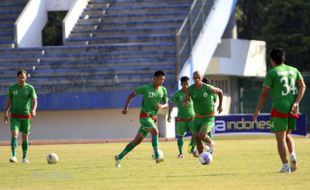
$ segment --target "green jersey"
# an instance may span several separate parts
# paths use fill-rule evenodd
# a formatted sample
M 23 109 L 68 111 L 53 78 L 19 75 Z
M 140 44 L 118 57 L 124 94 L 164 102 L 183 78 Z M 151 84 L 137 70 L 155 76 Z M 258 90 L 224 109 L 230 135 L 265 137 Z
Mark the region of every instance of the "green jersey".
M 141 110 L 142 113 L 147 113 L 153 116 L 156 116 L 157 114 L 158 108 L 157 110 L 156 105 L 163 102 L 163 103 L 167 103 L 168 101 L 167 90 L 165 87 L 161 86 L 159 86 L 157 90 L 155 89 L 153 84 L 149 84 L 147 85 L 141 86 L 135 89 L 135 93 L 138 95 L 142 94 L 143 96 L 143 100 Z
M 192 98 L 194 105 L 194 110 L 196 114 L 201 115 L 207 115 L 212 113 L 213 111 L 214 113 L 214 96 L 212 91 L 211 93 L 211 86 L 207 84 L 203 84 L 202 88 L 200 89 L 195 88 L 194 84 L 188 88 L 188 90 L 191 98 Z
M 272 97 L 272 108 L 274 108 L 278 111 L 282 113 L 289 113 L 298 93 L 297 82 L 297 81 L 302 79 L 302 75 L 301 74 L 296 68 L 283 64 L 282 64 L 275 67 L 268 72 L 264 81 L 264 82 L 263 86 L 271 89 Z
M 12 114 L 23 115 L 28 115 L 30 114 L 31 106 L 31 99 L 36 99 L 37 97 L 37 95 L 33 86 L 27 83 L 22 87 L 17 84 L 18 83 L 11 85 L 8 92 L 8 97 L 11 101 L 11 112 Z
M 193 106 L 193 102 L 191 98 L 188 106 L 184 106 L 184 103 L 186 95 L 183 91 L 182 89 L 181 89 L 174 94 L 172 98 L 172 102 L 177 105 L 178 111 L 178 118 L 192 118 L 195 114 Z
M 214 103 L 217 101 L 218 95 L 214 93 L 212 93 L 212 97 L 214 98 L 212 98 Z

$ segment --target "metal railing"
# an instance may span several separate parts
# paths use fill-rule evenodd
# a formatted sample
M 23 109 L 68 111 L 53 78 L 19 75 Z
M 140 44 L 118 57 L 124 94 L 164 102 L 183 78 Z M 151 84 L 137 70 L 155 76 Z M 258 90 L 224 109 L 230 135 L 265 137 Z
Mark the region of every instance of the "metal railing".
M 190 54 L 195 43 L 209 13 L 213 5 L 215 0 L 194 0 L 187 16 L 183 22 L 180 28 L 177 30 L 176 35 L 176 75 L 180 74 L 181 67 L 185 62 L 190 55 Z

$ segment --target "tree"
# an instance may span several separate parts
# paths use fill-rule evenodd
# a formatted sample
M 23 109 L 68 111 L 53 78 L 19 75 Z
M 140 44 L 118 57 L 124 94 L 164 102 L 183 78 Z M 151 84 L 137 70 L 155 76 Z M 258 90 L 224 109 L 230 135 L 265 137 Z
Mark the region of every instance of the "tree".
M 308 60 L 310 60 L 310 5 L 310 0 L 252 0 L 239 0 L 236 12 L 237 23 L 239 28 L 238 30 L 238 34 L 241 38 L 263 40 L 267 42 L 267 52 L 273 47 L 283 47 L 286 52 L 286 63 L 296 67 L 302 71 L 310 71 L 310 64 L 308 64 Z
M 63 45 L 62 28 L 62 22 L 67 12 L 65 11 L 59 11 L 55 12 L 48 12 L 48 21 L 42 32 L 43 40 L 43 46 L 52 46 Z

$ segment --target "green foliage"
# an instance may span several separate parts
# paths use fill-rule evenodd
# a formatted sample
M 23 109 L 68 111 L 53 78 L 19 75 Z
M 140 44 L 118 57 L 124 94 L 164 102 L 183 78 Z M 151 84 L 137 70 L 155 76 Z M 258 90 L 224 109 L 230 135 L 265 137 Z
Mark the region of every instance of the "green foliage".
M 52 46 L 63 45 L 62 26 L 62 22 L 67 12 L 66 11 L 63 11 L 59 12 L 48 12 L 48 21 L 42 32 L 43 40 L 43 46 Z
M 263 40 L 267 42 L 267 53 L 273 47 L 283 47 L 286 51 L 286 63 L 296 67 L 302 71 L 310 71 L 310 64 L 307 63 L 310 58 L 310 4 L 310 0 L 250 0 L 239 0 L 239 1 L 236 13 L 238 28 L 238 34 L 240 38 Z

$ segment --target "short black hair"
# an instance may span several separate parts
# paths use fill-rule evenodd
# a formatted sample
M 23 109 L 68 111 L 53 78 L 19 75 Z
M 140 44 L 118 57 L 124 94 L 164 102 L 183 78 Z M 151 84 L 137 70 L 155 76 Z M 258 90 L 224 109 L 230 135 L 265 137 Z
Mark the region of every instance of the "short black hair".
M 27 74 L 25 70 L 19 70 L 17 73 L 17 77 L 19 77 L 19 75 L 24 74 L 26 75 Z
M 284 49 L 280 48 L 273 48 L 270 52 L 269 57 L 270 55 L 270 57 L 277 65 L 281 64 L 285 62 L 285 53 Z
M 166 75 L 164 71 L 163 70 L 159 70 L 154 73 L 154 77 L 166 76 L 164 75 Z
M 186 76 L 182 76 L 180 79 L 181 84 L 183 82 L 185 82 L 189 80 L 189 77 Z
M 207 78 L 203 78 L 202 81 L 203 83 L 207 84 L 211 84 L 211 80 Z

